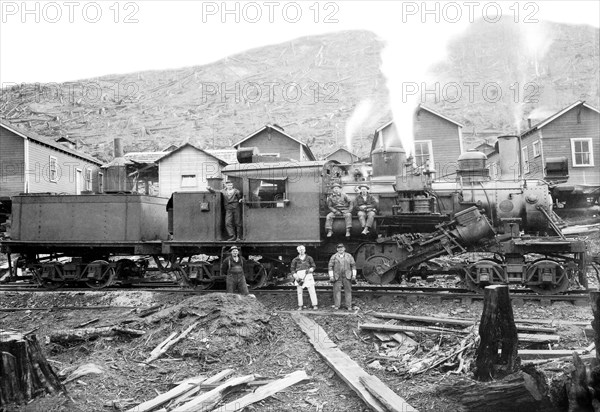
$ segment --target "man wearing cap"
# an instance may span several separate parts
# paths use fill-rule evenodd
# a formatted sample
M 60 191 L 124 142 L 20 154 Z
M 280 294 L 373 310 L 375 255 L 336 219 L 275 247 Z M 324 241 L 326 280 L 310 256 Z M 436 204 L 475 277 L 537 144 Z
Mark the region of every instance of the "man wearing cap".
M 229 237 L 226 241 L 233 241 L 237 240 L 241 242 L 242 238 L 241 207 L 241 203 L 243 203 L 243 197 L 240 191 L 233 187 L 233 183 L 230 181 L 225 181 L 225 188 L 220 191 L 223 199 L 225 211 L 225 224 Z M 208 191 L 215 193 L 214 189 L 207 187 Z M 236 229 L 237 231 L 237 239 L 236 236 Z
M 333 225 L 333 218 L 336 216 L 344 216 L 346 227 L 346 237 L 349 238 L 352 225 L 352 217 L 351 213 L 352 207 L 352 203 L 346 194 L 342 192 L 342 186 L 338 183 L 333 183 L 333 193 L 327 197 L 327 206 L 330 211 L 326 217 L 325 228 L 327 232 L 327 237 L 331 237 L 333 233 L 332 227 Z
M 378 201 L 369 193 L 370 187 L 366 184 L 362 184 L 357 187 L 360 189 L 360 193 L 355 200 L 355 206 L 359 220 L 363 229 L 362 234 L 365 235 L 369 234 L 369 230 L 372 228 L 378 207 Z
M 342 283 L 344 288 L 345 302 L 347 310 L 352 310 L 352 294 L 351 296 L 352 281 L 356 279 L 356 268 L 355 261 L 351 254 L 345 252 L 345 246 L 341 243 L 337 245 L 337 252 L 330 259 L 328 266 L 328 272 L 330 280 L 333 284 L 333 290 L 334 308 L 339 310 L 341 303 L 341 293 Z
M 226 287 L 227 293 L 240 293 L 243 295 L 249 295 L 244 273 L 244 259 L 240 256 L 238 246 L 232 246 L 230 250 L 230 256 L 224 259 L 221 265 L 221 274 L 226 276 Z

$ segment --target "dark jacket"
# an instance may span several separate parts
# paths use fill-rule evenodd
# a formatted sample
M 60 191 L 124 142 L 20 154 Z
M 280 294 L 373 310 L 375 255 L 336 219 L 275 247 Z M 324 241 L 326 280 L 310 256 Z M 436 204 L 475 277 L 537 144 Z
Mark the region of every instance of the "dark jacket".
M 331 212 L 335 213 L 336 212 L 352 211 L 352 203 L 348 197 L 345 193 L 340 193 L 340 195 L 335 195 L 337 194 L 333 193 L 328 196 L 327 201 L 327 206 Z
M 239 258 L 238 263 L 234 261 L 230 255 L 222 261 L 221 268 L 221 275 L 229 275 L 231 272 L 232 276 L 236 272 L 243 273 L 244 262 L 245 262 L 243 257 L 239 256 L 237 257 Z M 241 272 L 238 271 L 241 267 Z
M 351 254 L 344 252 L 341 256 L 336 252 L 330 259 L 328 267 L 328 271 L 333 271 L 334 281 L 339 280 L 343 275 L 347 279 L 352 279 L 352 270 L 357 268 L 356 267 L 355 261 Z
M 374 211 L 376 212 L 378 208 L 378 201 L 371 194 L 367 194 L 366 200 L 362 195 L 358 194 L 354 200 L 354 204 L 356 211 L 366 211 L 364 212 Z M 366 206 L 363 208 L 360 206 Z
M 295 257 L 292 261 L 290 266 L 291 272 L 291 273 L 295 273 L 300 270 L 307 270 L 311 268 L 313 269 L 313 272 L 316 268 L 316 266 L 314 261 L 312 257 L 308 255 L 306 255 L 304 260 L 302 260 L 298 257 Z

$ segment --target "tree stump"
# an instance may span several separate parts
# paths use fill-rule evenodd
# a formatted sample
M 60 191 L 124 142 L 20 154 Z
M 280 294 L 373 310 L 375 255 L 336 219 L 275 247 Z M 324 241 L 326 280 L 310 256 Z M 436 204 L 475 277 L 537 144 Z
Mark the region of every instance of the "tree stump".
M 35 335 L 23 335 L 19 333 L 4 331 L 0 330 L 0 407 L 12 403 L 22 403 L 34 398 L 45 392 L 48 393 L 65 392 L 65 388 L 46 360 Z
M 475 372 L 474 377 L 481 382 L 499 378 L 518 371 L 520 364 L 517 351 L 518 337 L 507 285 L 493 285 L 485 288 L 484 293 L 484 306 L 479 328 L 479 333 L 481 340 L 476 352 Z M 498 349 L 501 341 L 501 354 L 498 358 Z

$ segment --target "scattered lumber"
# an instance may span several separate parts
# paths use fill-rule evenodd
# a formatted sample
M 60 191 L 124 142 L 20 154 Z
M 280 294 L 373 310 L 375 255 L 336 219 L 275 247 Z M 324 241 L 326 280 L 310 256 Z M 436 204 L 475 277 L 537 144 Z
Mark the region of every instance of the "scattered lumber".
M 89 328 L 73 329 L 54 330 L 47 336 L 48 342 L 59 343 L 67 343 L 83 341 L 94 339 L 101 337 L 118 335 L 141 336 L 145 334 L 146 331 L 115 326 L 110 326 L 106 327 Z
M 392 313 L 372 312 L 371 315 L 378 318 L 388 319 L 392 319 L 417 322 L 439 324 L 451 325 L 468 327 L 476 324 L 477 322 L 472 320 L 440 317 L 418 316 Z M 545 327 L 541 326 L 518 324 L 517 322 L 517 330 L 525 332 L 534 332 L 551 333 L 556 332 L 556 327 Z
M 76 326 L 75 325 L 75 329 L 82 328 L 86 326 L 88 326 L 99 321 L 101 319 L 99 318 L 95 318 L 91 320 L 80 324 Z
M 198 322 L 196 322 L 191 325 L 184 331 L 178 336 L 176 332 L 172 333 L 167 339 L 162 342 L 151 352 L 149 357 L 144 362 L 149 363 L 157 359 L 165 353 L 169 348 L 177 343 L 188 335 L 198 324 Z
M 347 355 L 337 348 L 337 347 L 328 337 L 325 331 L 314 321 L 298 313 L 293 313 L 292 318 L 309 338 L 310 342 L 317 351 L 334 370 L 338 376 L 348 384 L 369 407 L 372 410 L 376 412 L 386 412 L 386 407 L 377 398 L 370 393 L 360 381 L 360 377 L 366 377 L 371 376 L 366 372 L 355 362 Z M 409 412 L 417 411 L 397 394 L 392 398 L 388 398 L 388 401 L 398 405 L 403 405 L 404 411 Z
M 235 372 L 231 369 L 226 369 L 209 378 L 202 382 L 202 385 L 195 385 L 192 389 L 176 398 L 169 407 L 175 407 L 187 401 L 198 392 L 205 389 L 203 386 L 206 385 L 210 386 L 214 385 L 215 386 L 209 389 L 213 389 L 219 386 L 221 381 L 226 378 L 230 376 Z
M 65 388 L 45 358 L 35 335 L 25 335 L 14 332 L 0 330 L 0 409 L 4 410 L 3 406 L 13 402 L 20 403 L 26 402 L 43 393 L 49 393 L 66 392 Z
M 370 393 L 382 403 L 389 412 L 405 412 L 411 409 L 406 409 L 406 403 L 396 403 L 398 396 L 377 378 L 368 374 L 367 376 L 360 376 L 359 380 Z
M 90 364 L 85 364 L 78 367 L 63 381 L 63 384 L 66 384 L 70 382 L 78 379 L 84 376 L 91 374 L 101 374 L 105 372 L 98 366 L 92 363 L 88 363 Z
M 492 285 L 484 288 L 484 306 L 479 328 L 480 344 L 477 349 L 474 375 L 477 380 L 486 381 L 517 372 L 519 365 L 517 349 L 518 343 L 518 336 L 514 321 L 508 286 L 504 285 Z M 497 355 L 500 341 L 502 350 L 500 356 Z
M 187 379 L 174 388 L 148 401 L 142 403 L 126 411 L 129 412 L 148 412 L 159 406 L 160 406 L 174 398 L 180 396 L 194 388 L 198 385 L 206 380 L 205 376 L 200 375 L 192 378 Z
M 211 411 L 222 399 L 227 394 L 239 387 L 255 379 L 257 375 L 247 375 L 242 377 L 232 378 L 210 391 L 196 397 L 190 401 L 172 410 L 171 412 Z
M 297 371 L 287 375 L 283 378 L 260 387 L 253 393 L 247 395 L 232 401 L 214 410 L 214 412 L 230 412 L 241 411 L 249 405 L 260 401 L 280 391 L 301 381 L 308 379 L 306 372 L 302 371 Z

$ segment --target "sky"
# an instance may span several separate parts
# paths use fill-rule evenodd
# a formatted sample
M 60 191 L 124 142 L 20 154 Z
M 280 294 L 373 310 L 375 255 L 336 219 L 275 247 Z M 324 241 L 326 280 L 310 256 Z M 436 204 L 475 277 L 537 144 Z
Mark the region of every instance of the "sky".
M 397 43 L 413 56 L 412 61 L 424 60 L 433 47 L 442 48 L 448 38 L 464 29 L 476 19 L 484 19 L 491 24 L 502 19 L 533 27 L 539 21 L 547 20 L 600 27 L 600 1 L 500 1 L 496 2 L 460 1 L 455 2 L 421 1 L 209 1 L 154 1 L 148 0 L 126 1 L 8 1 L 0 0 L 0 84 L 4 87 L 17 83 L 58 82 L 77 80 L 112 74 L 176 68 L 207 64 L 239 52 L 304 36 L 344 30 L 361 29 L 371 30 L 390 43 Z

